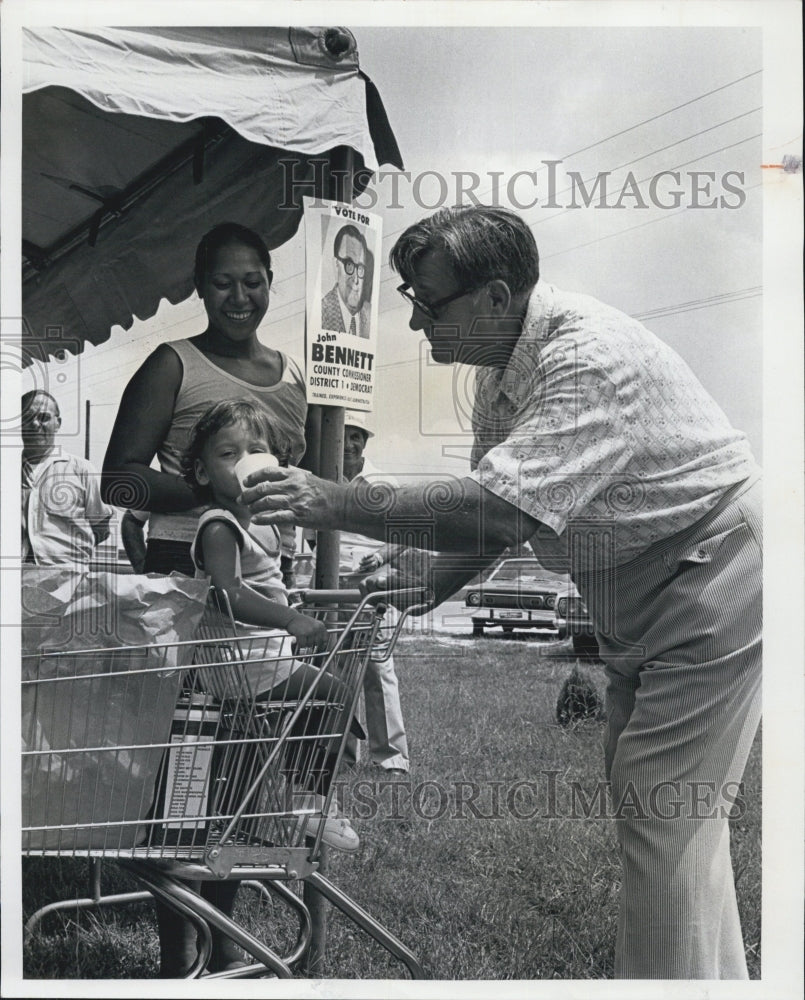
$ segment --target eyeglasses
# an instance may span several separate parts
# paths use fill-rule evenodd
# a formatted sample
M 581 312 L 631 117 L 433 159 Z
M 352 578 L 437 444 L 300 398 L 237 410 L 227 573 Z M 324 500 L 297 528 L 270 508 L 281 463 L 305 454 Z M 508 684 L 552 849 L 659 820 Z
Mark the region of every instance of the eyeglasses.
M 355 272 L 359 278 L 363 278 L 365 274 L 365 264 L 357 263 L 349 257 L 342 258 L 336 255 L 336 258 L 343 266 L 347 276 L 352 276 Z
M 408 302 L 414 306 L 427 317 L 432 320 L 436 320 L 438 311 L 451 302 L 471 293 L 478 290 L 480 286 L 476 286 L 468 289 L 464 289 L 442 298 L 432 303 L 425 303 L 410 292 L 410 284 L 404 283 L 396 289 Z

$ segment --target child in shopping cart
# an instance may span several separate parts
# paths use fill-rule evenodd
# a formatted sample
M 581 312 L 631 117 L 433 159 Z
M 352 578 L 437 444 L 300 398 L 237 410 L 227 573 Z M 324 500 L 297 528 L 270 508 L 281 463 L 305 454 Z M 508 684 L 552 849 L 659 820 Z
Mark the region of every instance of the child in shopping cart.
M 276 527 L 252 524 L 248 509 L 237 502 L 242 488 L 234 467 L 245 455 L 262 454 L 287 462 L 287 450 L 278 438 L 265 411 L 249 400 L 228 400 L 212 405 L 194 425 L 182 462 L 183 476 L 207 507 L 200 519 L 191 552 L 199 576 L 209 576 L 217 593 L 226 595 L 236 621 L 265 629 L 279 629 L 293 637 L 295 655 L 274 656 L 244 667 L 239 680 L 244 689 L 234 693 L 249 700 L 270 698 L 292 701 L 303 696 L 320 672 L 313 655 L 300 658 L 303 652 L 324 654 L 329 640 L 325 624 L 290 607 L 280 568 L 281 544 Z M 297 740 L 286 767 L 293 772 L 317 776 L 316 784 L 295 793 L 295 804 L 301 811 L 320 810 L 332 779 L 336 755 L 329 745 L 318 745 L 312 740 Z M 327 817 L 317 819 L 323 823 L 322 841 L 335 848 L 351 852 L 359 847 L 359 838 L 346 818 L 335 816 L 335 801 Z M 317 699 L 347 700 L 343 686 L 335 676 L 325 671 L 315 690 Z M 309 734 L 317 732 L 316 708 L 304 713 L 299 722 Z M 315 813 L 308 825 L 309 836 L 315 834 Z M 362 737 L 361 727 L 353 721 L 353 732 Z

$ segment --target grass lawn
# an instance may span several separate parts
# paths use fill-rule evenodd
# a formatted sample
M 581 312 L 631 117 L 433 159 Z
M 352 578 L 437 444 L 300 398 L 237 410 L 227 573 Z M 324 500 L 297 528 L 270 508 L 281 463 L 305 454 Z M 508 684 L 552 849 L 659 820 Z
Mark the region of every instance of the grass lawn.
M 581 979 L 611 977 L 620 874 L 613 825 L 595 791 L 603 776 L 601 745 L 603 722 L 590 720 L 566 729 L 555 724 L 558 691 L 576 662 L 567 645 L 493 636 L 484 640 L 403 638 L 395 655 L 412 762 L 411 783 L 387 782 L 365 763 L 340 778 L 338 799 L 362 838 L 357 854 L 330 853 L 328 876 L 413 950 L 432 979 Z M 26 948 L 26 974 L 35 977 L 149 977 L 157 972 L 157 941 L 150 904 L 142 903 L 67 919 L 50 915 Z M 761 762 L 758 736 L 746 772 L 742 815 L 731 823 L 733 857 L 750 977 L 760 976 L 760 896 Z M 337 911 L 330 909 L 325 976 L 336 978 L 400 978 L 405 972 L 397 962 Z M 86 894 L 86 862 L 79 860 L 30 859 L 24 892 L 24 914 L 53 899 Z M 259 902 L 257 894 L 242 891 L 242 918 L 281 947 L 291 931 L 276 909 Z M 136 889 L 111 863 L 104 864 L 104 891 Z M 582 669 L 602 695 L 603 667 L 587 662 Z

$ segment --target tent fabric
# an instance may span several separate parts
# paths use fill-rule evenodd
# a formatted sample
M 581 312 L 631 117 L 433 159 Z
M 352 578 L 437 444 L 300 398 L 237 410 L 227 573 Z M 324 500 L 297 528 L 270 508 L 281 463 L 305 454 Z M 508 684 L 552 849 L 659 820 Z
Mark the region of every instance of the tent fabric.
M 179 122 L 205 117 L 219 117 L 247 140 L 312 155 L 342 144 L 358 150 L 369 170 L 378 168 L 367 123 L 365 89 L 360 77 L 355 46 L 338 58 L 329 54 L 322 40 L 324 29 L 274 28 L 94 28 L 82 30 L 47 27 L 25 30 L 23 93 L 49 86 L 69 87 L 103 110 Z
M 114 324 L 129 330 L 135 317 L 144 320 L 155 314 L 163 297 L 175 305 L 193 293 L 192 271 L 196 245 L 203 234 L 220 221 L 235 221 L 258 231 L 271 249 L 293 236 L 301 220 L 300 186 L 294 203 L 285 208 L 287 171 L 291 170 L 296 181 L 313 177 L 309 163 L 300 159 L 287 160 L 283 151 L 250 144 L 230 131 L 225 140 L 206 154 L 204 184 L 193 185 L 189 169 L 174 172 L 145 201 L 100 229 L 95 247 L 83 241 L 67 256 L 24 286 L 24 314 L 27 333 L 37 344 L 28 346 L 38 361 L 63 350 L 78 354 L 86 341 L 97 344 L 107 340 Z
M 256 229 L 272 250 L 292 237 L 301 221 L 303 194 L 329 196 L 327 166 L 353 145 L 353 197 L 363 190 L 372 175 L 363 155 L 368 134 L 372 159 L 402 167 L 399 151 L 376 89 L 358 69 L 354 45 L 333 70 L 333 58 L 322 50 L 323 29 L 109 29 L 75 32 L 49 28 L 28 32 L 23 120 L 23 273 L 24 353 L 27 363 L 106 341 L 114 325 L 129 329 L 135 317 L 144 321 L 155 314 L 162 298 L 176 304 L 192 294 L 192 262 L 198 238 L 216 223 L 229 219 Z M 129 72 L 120 77 L 128 89 L 118 90 L 118 77 L 88 63 L 90 48 L 102 40 L 120 56 L 132 52 L 132 35 L 140 39 L 140 50 L 161 51 L 163 64 L 178 47 L 186 58 L 193 42 L 208 68 L 196 83 L 196 117 L 187 115 L 193 88 L 184 85 L 173 107 L 164 94 L 163 117 L 133 112 Z M 235 110 L 223 108 L 214 69 L 230 64 L 236 41 L 243 46 L 245 66 L 264 65 L 267 53 L 282 65 L 291 93 L 281 115 L 282 140 L 254 142 L 230 123 L 239 116 L 239 97 L 229 91 Z M 339 115 L 322 116 L 322 109 L 340 91 L 354 100 L 354 86 L 361 92 L 362 138 L 356 149 L 354 111 L 348 106 L 342 133 L 334 125 Z M 302 122 L 303 138 L 291 139 L 290 115 Z M 81 51 L 80 66 L 60 67 L 60 60 L 75 59 Z M 311 89 L 310 108 L 303 96 L 306 79 Z M 101 111 L 100 98 L 120 110 Z M 214 55 L 219 40 L 223 54 Z

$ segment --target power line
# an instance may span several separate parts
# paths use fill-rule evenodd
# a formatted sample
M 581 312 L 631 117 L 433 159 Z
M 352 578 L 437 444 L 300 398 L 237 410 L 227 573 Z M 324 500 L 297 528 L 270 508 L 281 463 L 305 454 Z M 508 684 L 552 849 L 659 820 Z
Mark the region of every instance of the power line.
M 653 116 L 610 136 L 605 140 L 600 140 L 569 155 L 576 155 L 596 147 L 606 141 L 623 135 L 653 121 L 658 120 L 666 115 L 695 103 L 705 98 L 762 73 L 761 68 L 720 86 L 680 104 L 669 110 Z
M 655 309 L 642 313 L 634 314 L 633 318 L 643 321 L 672 315 L 676 315 L 702 308 L 742 301 L 762 295 L 763 289 L 762 285 L 753 287 L 702 299 L 667 307 Z
M 667 110 L 654 115 L 626 128 L 579 149 L 561 156 L 562 161 L 574 157 L 622 136 L 652 122 L 660 119 L 679 110 L 762 73 L 761 68 L 697 96 Z M 401 228 L 385 235 L 384 239 L 403 231 Z M 483 197 L 495 189 L 491 189 L 480 196 Z
M 605 236 L 598 237 L 594 240 L 547 255 L 542 258 L 543 260 L 562 255 L 574 249 L 583 248 L 633 230 L 638 229 L 650 224 L 661 221 L 669 216 L 679 214 L 687 209 L 685 208 L 675 211 L 667 211 L 660 218 L 651 220 Z M 734 143 L 728 144 L 689 160 L 666 169 L 673 171 L 700 161 L 704 159 L 758 138 L 762 137 L 762 132 L 739 140 Z M 566 207 L 548 217 L 529 223 L 532 228 L 536 225 L 543 223 L 574 210 L 572 207 Z M 396 280 L 397 276 L 392 273 L 385 278 L 381 279 L 380 286 L 387 284 L 390 281 Z M 282 318 L 279 322 L 287 322 L 295 316 L 302 316 L 304 312 L 297 312 L 291 316 Z M 635 182 L 637 186 L 644 183 L 654 175 L 648 175 Z M 635 160 L 614 169 L 619 169 L 632 163 L 645 158 L 645 155 Z M 757 108 L 736 117 L 743 117 L 754 112 Z M 665 148 L 669 148 L 684 141 L 684 139 Z M 299 302 L 304 302 L 304 296 L 294 301 Z M 737 119 L 729 119 L 725 124 Z M 750 190 L 757 185 L 754 185 L 746 190 Z M 268 322 L 267 327 L 273 324 Z M 587 178 L 588 183 L 592 178 Z M 697 136 L 704 133 L 696 133 Z M 571 190 L 571 187 L 564 190 Z M 713 129 L 707 129 L 706 131 L 710 131 Z M 380 313 L 383 315 L 385 311 Z
M 647 124 L 651 123 L 713 95 L 763 73 L 763 69 L 758 69 L 701 94 L 662 112 L 658 113 L 617 132 L 597 140 L 593 143 L 562 155 L 559 160 L 567 160 L 629 133 Z M 386 233 L 383 237 L 383 241 L 402 232 L 405 227 Z M 304 270 L 280 279 L 284 281 L 304 275 Z M 482 193 L 480 198 L 489 194 L 495 189 L 490 189 Z
M 629 313 L 631 318 L 641 321 L 684 313 L 698 309 L 741 301 L 762 295 L 763 286 L 751 286 L 745 288 L 666 306 L 638 313 Z M 420 364 L 422 358 L 418 358 L 376 366 L 379 371 Z
M 755 108 L 670 144 L 662 147 L 593 176 L 585 178 L 579 182 L 575 182 L 567 187 L 555 193 L 554 198 L 576 189 L 576 184 L 587 184 L 603 174 L 609 174 L 633 165 L 649 157 L 668 150 L 685 142 L 698 137 L 725 125 L 762 110 L 762 108 Z M 538 225 L 544 223 L 564 214 L 568 211 L 573 210 L 574 206 L 569 206 L 549 216 L 537 219 L 530 225 Z M 700 159 L 713 155 L 728 147 L 722 147 L 722 149 L 713 151 L 687 163 L 696 162 Z M 638 186 L 655 175 L 648 175 L 637 182 Z M 681 164 L 666 169 L 673 171 L 688 164 Z
M 578 249 L 585 248 L 604 241 L 664 220 L 669 217 L 673 217 L 688 211 L 687 206 L 677 210 L 670 211 L 657 218 L 599 237 L 594 240 L 580 244 L 543 256 L 543 260 L 552 259 Z M 670 169 L 676 170 L 683 166 L 689 165 L 709 156 L 760 137 L 763 134 L 757 134 L 691 160 Z M 642 178 L 637 185 L 644 183 L 648 178 Z M 556 215 L 562 214 L 570 209 L 566 209 Z M 752 185 L 748 190 L 752 189 L 758 185 Z
M 743 76 L 658 114 L 573 152 L 566 154 L 564 158 L 572 157 L 629 132 L 707 97 L 763 72 L 759 70 Z M 755 108 L 699 131 L 666 146 L 655 149 L 632 160 L 612 168 L 609 172 L 622 169 L 648 157 L 667 150 L 695 138 L 761 110 L 760 108 Z M 195 317 L 189 316 L 162 327 L 158 332 L 150 331 L 132 340 L 132 344 L 150 337 L 163 336 L 168 330 L 184 324 L 193 322 Z M 597 239 L 547 256 L 544 259 L 561 255 L 573 249 L 583 248 L 598 242 L 644 226 L 650 223 L 644 223 Z M 760 136 L 756 135 L 705 154 L 668 169 L 675 170 L 743 143 Z M 271 320 L 265 324 L 265 329 L 282 324 L 287 324 L 304 315 L 304 311 L 298 310 L 287 315 Z M 98 376 L 115 371 L 117 366 L 112 366 L 88 376 L 89 380 L 101 386 L 106 381 L 113 381 L 113 379 L 97 381 Z M 305 302 L 305 295 L 275 305 L 275 310 Z M 537 220 L 529 225 L 541 224 L 568 212 L 571 208 L 566 208 L 550 216 Z M 279 280 L 281 283 L 304 275 L 304 270 Z M 398 276 L 391 274 L 379 282 L 380 287 Z M 637 184 L 642 184 L 649 178 L 644 176 Z M 117 345 L 110 344 L 108 350 L 117 349 Z M 282 345 L 291 344 L 291 340 L 283 340 Z M 389 268 L 385 262 L 380 265 L 384 270 Z M 564 193 L 572 188 L 566 188 L 558 194 Z M 384 315 L 389 311 L 384 309 L 380 315 Z M 384 239 L 400 230 L 387 234 Z M 593 179 L 587 178 L 585 184 Z M 668 214 L 677 214 L 675 211 Z M 105 350 L 97 353 L 105 353 Z
M 711 95 L 758 74 L 763 71 L 758 70 L 730 82 L 674 107 L 642 121 L 628 128 L 566 155 L 565 159 L 579 154 L 638 128 L 645 124 L 658 119 Z M 692 134 L 665 146 L 654 149 L 638 157 L 610 169 L 608 173 L 623 169 L 651 156 L 660 153 L 745 117 L 763 109 L 759 108 L 754 108 Z M 286 315 L 270 320 L 265 325 L 266 329 L 277 325 L 291 323 L 296 319 L 304 315 L 304 310 L 297 310 Z M 726 146 L 668 169 L 675 170 L 720 152 L 749 140 L 745 139 L 731 145 Z M 193 321 L 195 317 L 190 316 L 166 325 L 160 329 L 159 335 L 163 336 L 168 330 Z M 557 212 L 529 223 L 532 226 L 544 223 L 568 212 L 572 209 L 568 207 Z M 296 305 L 305 302 L 306 297 L 304 294 L 286 302 L 276 304 L 274 310 Z M 114 372 L 116 365 L 89 376 L 90 380 L 95 381 L 98 375 Z M 280 280 L 280 282 L 288 281 L 304 275 L 305 271 L 301 271 Z M 608 239 L 617 234 L 610 235 L 570 249 L 576 249 L 591 245 L 599 240 Z M 380 287 L 395 279 L 396 275 L 390 274 L 379 282 Z M 132 343 L 150 336 L 157 336 L 154 332 L 150 331 L 139 338 L 135 338 Z M 553 195 L 555 197 L 573 189 L 572 185 Z M 380 266 L 384 271 L 390 267 L 383 261 Z M 551 257 L 558 256 L 570 250 L 547 255 Z M 641 184 L 650 178 L 646 177 L 635 183 Z M 636 228 L 642 228 L 642 225 L 621 231 L 626 232 Z M 588 183 L 594 178 L 586 178 L 584 183 Z M 282 344 L 290 344 L 291 340 L 284 340 Z M 401 230 L 386 234 L 385 238 Z M 385 310 L 380 314 L 384 314 L 389 310 Z M 113 349 L 111 343 L 109 349 Z

